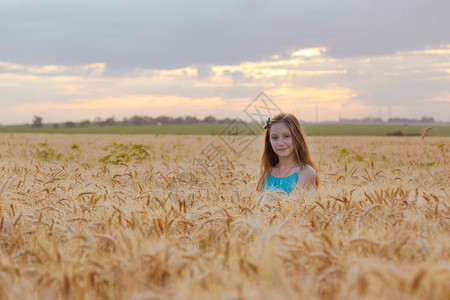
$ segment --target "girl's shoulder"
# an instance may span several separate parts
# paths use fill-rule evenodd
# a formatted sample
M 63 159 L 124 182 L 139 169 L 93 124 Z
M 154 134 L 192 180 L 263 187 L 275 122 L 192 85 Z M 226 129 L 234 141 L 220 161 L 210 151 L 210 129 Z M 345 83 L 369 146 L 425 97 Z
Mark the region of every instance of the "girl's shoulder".
M 314 175 L 316 171 L 315 170 L 313 167 L 307 164 L 303 164 L 305 165 L 298 166 L 293 168 L 294 172 L 297 172 L 300 176 L 300 173 L 314 173 Z
M 301 182 L 302 184 L 315 186 L 316 176 L 316 170 L 311 166 L 307 164 L 304 165 L 298 168 L 298 173 L 299 183 Z
M 298 171 L 299 173 L 314 174 L 314 175 L 316 174 L 316 170 L 311 166 L 307 164 L 305 164 L 303 165 L 299 167 L 298 166 Z

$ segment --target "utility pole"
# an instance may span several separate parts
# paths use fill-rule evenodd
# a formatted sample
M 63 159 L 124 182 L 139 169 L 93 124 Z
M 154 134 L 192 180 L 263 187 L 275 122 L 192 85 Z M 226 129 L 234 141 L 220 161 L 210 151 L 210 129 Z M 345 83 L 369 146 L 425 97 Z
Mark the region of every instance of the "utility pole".
M 316 103 L 316 118 L 315 123 L 318 123 L 318 106 Z

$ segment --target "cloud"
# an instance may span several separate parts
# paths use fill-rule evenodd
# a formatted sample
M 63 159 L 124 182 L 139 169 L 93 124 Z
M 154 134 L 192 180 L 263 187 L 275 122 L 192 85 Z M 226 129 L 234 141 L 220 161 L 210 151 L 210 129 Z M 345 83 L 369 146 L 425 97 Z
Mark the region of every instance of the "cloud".
M 285 110 L 308 112 L 303 119 L 314 120 L 316 105 L 321 112 L 322 119 L 338 119 L 339 115 L 347 117 L 359 117 L 378 111 L 380 107 L 412 107 L 409 111 L 416 118 L 426 111 L 437 119 L 447 120 L 449 87 L 450 45 L 441 48 L 405 51 L 387 55 L 351 58 L 332 58 L 327 56 L 328 51 L 326 47 L 299 49 L 277 55 L 265 60 L 244 61 L 236 64 L 195 65 L 172 69 L 155 69 L 137 68 L 122 75 L 110 76 L 107 71 L 110 67 L 103 62 L 81 65 L 20 65 L 7 62 L 0 63 L 1 124 L 12 123 L 22 115 L 32 116 L 33 110 L 45 113 L 44 107 L 55 119 L 70 118 L 75 115 L 104 116 L 116 115 L 125 116 L 144 113 L 151 115 L 162 113 L 166 114 L 217 115 L 239 115 L 247 103 L 263 90 L 279 102 Z
M 285 88 L 281 89 L 275 89 L 266 91 L 272 95 L 276 98 L 284 102 L 288 105 L 306 105 L 308 106 L 321 104 L 322 105 L 336 105 L 341 106 L 349 102 L 357 96 L 355 92 L 350 89 L 343 87 L 334 87 L 326 89 L 312 88 L 307 88 L 298 90 Z
M 269 79 L 274 77 L 285 78 L 288 76 L 314 76 L 338 74 L 344 74 L 348 71 L 340 67 L 334 68 L 336 60 L 328 58 L 319 58 L 327 49 L 323 48 L 300 49 L 290 53 L 290 57 L 299 57 L 294 59 L 283 59 L 280 54 L 273 56 L 272 60 L 266 61 L 249 61 L 241 63 L 237 65 L 217 65 L 212 67 L 213 72 L 217 75 L 221 75 L 232 76 L 234 80 L 245 78 L 250 78 L 255 80 L 262 79 Z
M 197 66 L 197 70 L 198 78 L 201 79 L 208 78 L 214 75 L 214 73 L 212 69 L 211 65 L 199 65 Z
M 178 108 L 180 105 L 187 109 L 198 108 L 212 108 L 224 105 L 224 101 L 219 97 L 195 99 L 186 97 L 170 96 L 161 96 L 149 95 L 145 96 L 141 95 L 127 95 L 120 97 L 114 97 L 95 99 L 84 99 L 76 100 L 68 104 L 63 104 L 62 106 L 69 107 L 75 109 L 98 110 L 104 109 L 106 106 L 110 109 L 140 109 L 144 108 L 148 109 L 161 108 Z
M 0 61 L 0 73 L 6 73 L 8 72 L 25 74 L 46 75 L 46 74 L 53 75 L 74 75 L 95 76 L 99 76 L 105 73 L 105 63 L 99 63 L 80 65 L 69 66 L 61 65 L 44 65 L 40 66 L 38 65 L 30 66 L 12 63 L 4 61 Z
M 398 54 L 403 55 L 428 55 L 426 54 L 433 55 L 450 55 L 450 44 L 447 44 L 445 48 L 435 49 L 428 49 L 411 51 L 407 52 L 401 51 L 398 52 Z
M 20 0 L 3 0 L 0 22 L 0 35 L 2 42 L 0 49 L 0 60 L 7 61 L 17 64 L 59 66 L 88 64 L 94 62 L 104 62 L 113 72 L 127 72 L 136 68 L 155 69 L 171 69 L 197 65 L 235 65 L 247 60 L 260 60 L 304 48 L 318 49 L 325 47 L 329 56 L 335 58 L 383 55 L 442 45 L 449 43 L 448 36 L 450 3 L 446 1 L 434 1 L 430 3 L 420 0 L 379 1 L 319 0 L 315 1 L 265 0 L 196 1 L 185 2 L 177 0 L 157 1 L 130 0 L 126 2 L 101 0 L 93 2 L 85 0 L 66 2 L 43 0 L 30 1 Z
M 320 48 L 315 48 L 301 49 L 296 51 L 292 53 L 291 54 L 292 57 L 299 57 L 297 56 L 303 57 L 322 56 L 323 53 L 326 52 L 326 48 L 324 47 Z
M 450 94 L 445 95 L 437 96 L 435 97 L 421 100 L 420 102 L 429 103 L 450 103 Z

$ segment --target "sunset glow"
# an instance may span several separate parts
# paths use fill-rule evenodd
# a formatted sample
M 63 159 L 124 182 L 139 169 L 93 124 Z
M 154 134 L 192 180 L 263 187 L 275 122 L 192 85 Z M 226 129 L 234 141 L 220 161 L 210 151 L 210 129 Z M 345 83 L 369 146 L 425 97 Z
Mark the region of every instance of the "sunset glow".
M 157 112 L 172 115 L 219 115 L 224 112 L 228 118 L 242 114 L 241 108 L 246 106 L 238 103 L 251 101 L 262 89 L 285 110 L 292 111 L 308 108 L 319 109 L 322 119 L 335 120 L 344 115 L 348 117 L 359 117 L 363 114 L 376 115 L 380 105 L 387 107 L 388 103 L 370 104 L 364 99 L 369 94 L 351 83 L 366 78 L 374 78 L 374 88 L 380 81 L 404 80 L 405 76 L 415 74 L 425 81 L 448 80 L 449 74 L 447 49 L 431 49 L 420 51 L 403 52 L 393 55 L 351 59 L 332 59 L 320 55 L 325 52 L 325 48 L 301 49 L 291 54 L 297 59 L 285 58 L 280 55 L 268 61 L 249 61 L 234 65 L 213 65 L 207 67 L 210 71 L 201 77 L 197 66 L 174 69 L 142 69 L 138 68 L 127 76 L 116 77 L 102 76 L 107 66 L 103 63 L 66 66 L 31 66 L 0 62 L 2 70 L 0 88 L 12 97 L 31 98 L 32 103 L 1 103 L 0 116 L 4 122 L 25 122 L 37 114 L 53 121 L 63 121 L 69 116 L 74 120 L 99 116 L 115 116 L 121 118 L 140 113 L 154 114 Z M 449 101 L 448 92 L 436 96 L 419 98 L 417 102 L 437 105 L 448 105 Z M 232 94 L 247 93 L 248 97 L 216 95 L 212 91 L 218 88 L 225 88 Z M 309 121 L 315 121 L 315 116 L 311 112 L 302 118 Z M 20 121 L 10 116 L 24 115 Z M 348 75 L 355 78 L 351 81 L 347 80 Z M 53 98 L 61 99 L 53 101 L 47 100 Z M 183 106 L 183 111 L 175 109 Z M 305 79 L 311 83 L 305 84 Z M 248 93 L 249 88 L 254 92 Z M 302 60 L 307 56 L 309 60 Z

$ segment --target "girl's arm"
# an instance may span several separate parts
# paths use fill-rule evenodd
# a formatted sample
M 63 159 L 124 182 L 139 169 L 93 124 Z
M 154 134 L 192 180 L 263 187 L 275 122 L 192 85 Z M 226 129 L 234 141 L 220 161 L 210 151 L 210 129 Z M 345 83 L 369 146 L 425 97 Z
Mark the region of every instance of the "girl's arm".
M 262 185 L 258 185 L 256 189 L 257 191 L 257 195 L 259 196 L 263 190 L 261 186 Z M 261 177 L 261 172 L 258 173 L 256 184 L 257 182 L 257 185 L 260 181 Z
M 263 188 L 261 188 L 261 185 L 258 185 L 256 188 L 256 196 L 255 201 L 256 203 L 260 203 L 263 192 Z M 260 171 L 257 177 L 257 181 L 256 183 L 258 184 L 261 177 L 261 173 Z

